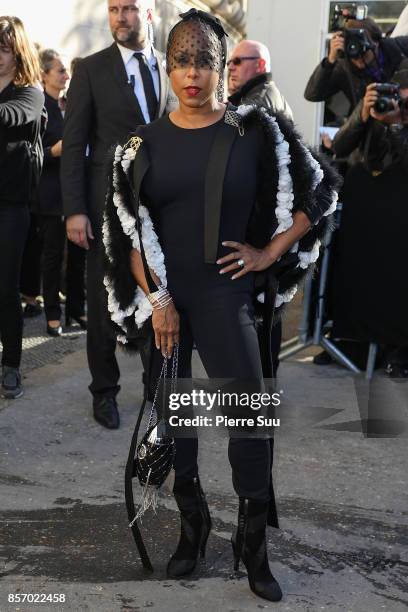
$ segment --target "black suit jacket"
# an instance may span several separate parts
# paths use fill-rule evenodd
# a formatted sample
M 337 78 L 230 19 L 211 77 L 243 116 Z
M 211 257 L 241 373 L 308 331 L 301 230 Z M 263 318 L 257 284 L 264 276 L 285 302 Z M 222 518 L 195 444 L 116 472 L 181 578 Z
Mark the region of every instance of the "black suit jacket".
M 129 134 L 139 125 L 145 123 L 141 109 L 132 87 L 129 83 L 122 57 L 115 42 L 109 47 L 82 60 L 77 66 L 68 91 L 63 138 L 63 150 L 61 166 L 61 174 L 64 214 L 68 216 L 81 213 L 90 215 L 93 222 L 100 226 L 102 216 L 106 183 L 106 171 L 105 164 L 108 152 L 115 143 L 123 143 Z M 158 118 L 173 104 L 167 76 L 163 66 L 163 55 L 155 51 L 160 79 L 160 98 L 157 111 Z

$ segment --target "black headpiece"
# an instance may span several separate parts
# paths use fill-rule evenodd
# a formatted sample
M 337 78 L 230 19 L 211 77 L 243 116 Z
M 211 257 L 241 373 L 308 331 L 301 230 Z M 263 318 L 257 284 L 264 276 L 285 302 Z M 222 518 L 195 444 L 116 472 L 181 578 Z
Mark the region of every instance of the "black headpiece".
M 193 8 L 188 11 L 179 15 L 184 22 L 190 19 L 199 18 L 208 23 L 216 33 L 222 44 L 223 54 L 223 66 L 225 69 L 227 54 L 227 45 L 226 38 L 228 35 L 223 26 L 221 21 L 212 14 Z
M 223 89 L 224 73 L 227 54 L 226 33 L 219 19 L 208 13 L 196 9 L 192 9 L 180 15 L 181 19 L 172 29 L 169 34 L 166 52 L 166 59 L 167 73 L 169 74 L 175 69 L 184 68 L 192 63 L 198 68 L 216 71 L 219 75 L 219 82 L 217 92 L 218 99 L 222 101 L 224 97 Z

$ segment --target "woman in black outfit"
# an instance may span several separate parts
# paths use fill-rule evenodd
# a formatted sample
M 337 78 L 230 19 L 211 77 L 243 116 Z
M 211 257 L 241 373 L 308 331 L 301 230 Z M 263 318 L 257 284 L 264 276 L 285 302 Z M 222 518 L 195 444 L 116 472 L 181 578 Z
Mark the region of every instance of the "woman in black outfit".
M 330 209 L 334 195 L 332 177 L 324 178 L 319 164 L 298 138 L 291 124 L 282 117 L 278 119 L 255 107 L 234 108 L 223 104 L 221 87 L 226 56 L 225 34 L 220 23 L 208 14 L 191 9 L 171 31 L 167 49 L 167 68 L 173 89 L 179 100 L 179 108 L 155 122 L 140 128 L 126 146 L 116 148 L 111 190 L 108 194 L 105 214 L 104 241 L 107 257 L 106 285 L 111 318 L 125 334 L 142 325 L 151 312 L 156 348 L 151 371 L 157 376 L 162 356 L 170 356 L 175 345 L 179 344 L 179 377 L 191 378 L 191 353 L 194 340 L 209 378 L 259 381 L 258 390 L 263 377 L 263 367 L 254 318 L 255 276 L 268 269 L 291 248 L 296 262 L 289 284 L 279 289 L 277 304 L 290 300 L 294 282 L 315 258 L 316 239 L 326 224 L 319 219 Z M 271 476 L 273 439 L 230 438 L 228 451 L 234 488 L 240 499 L 238 528 L 232 540 L 236 567 L 241 557 L 247 569 L 250 588 L 260 596 L 273 602 L 282 599 L 281 589 L 269 569 L 265 536 L 266 524 L 278 526 Z M 174 494 L 181 514 L 181 534 L 178 546 L 167 567 L 168 577 L 182 577 L 194 569 L 199 554 L 204 552 L 211 524 L 208 508 L 198 477 L 197 439 L 176 438 Z M 233 138 L 224 176 L 219 224 L 215 221 L 216 211 L 207 209 L 206 190 L 213 188 L 222 159 L 213 149 L 220 133 Z M 146 267 L 141 256 L 133 202 L 129 191 L 128 178 L 140 203 L 139 208 Z M 207 183 L 207 169 L 212 166 L 213 180 Z M 213 205 L 217 198 L 216 189 L 208 206 Z
M 2 396 L 8 398 L 17 398 L 23 394 L 19 369 L 21 359 L 23 320 L 19 291 L 21 262 L 29 225 L 29 213 L 28 204 L 34 183 L 38 178 L 42 161 L 42 151 L 40 135 L 41 115 L 44 102 L 44 96 L 40 88 L 40 72 L 37 54 L 28 40 L 21 21 L 15 17 L 0 17 L 0 333 L 3 346 L 2 363 Z
M 58 336 L 62 334 L 60 300 L 59 296 L 66 235 L 62 209 L 62 198 L 60 182 L 60 163 L 62 147 L 63 116 L 59 106 L 59 99 L 69 77 L 68 72 L 57 52 L 47 48 L 41 52 L 40 56 L 45 95 L 45 104 L 48 115 L 47 127 L 43 136 L 44 164 L 39 189 L 38 207 L 37 212 L 42 243 L 42 274 L 44 307 L 47 324 L 47 333 L 52 336 Z M 82 328 L 86 328 L 84 283 L 85 261 L 85 251 L 68 240 L 67 255 L 66 286 L 66 325 L 70 324 L 71 319 L 76 320 Z

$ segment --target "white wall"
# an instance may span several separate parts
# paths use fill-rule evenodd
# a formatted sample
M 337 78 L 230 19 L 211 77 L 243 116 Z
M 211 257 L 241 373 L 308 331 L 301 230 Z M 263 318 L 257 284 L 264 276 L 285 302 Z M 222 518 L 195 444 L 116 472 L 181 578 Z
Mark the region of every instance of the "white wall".
M 303 94 L 307 81 L 313 70 L 320 60 L 324 35 L 323 24 L 327 23 L 328 0 L 248 0 L 248 15 L 247 38 L 259 40 L 268 46 L 271 52 L 273 77 L 279 88 L 287 99 L 294 112 L 295 121 L 307 142 L 315 145 L 318 141 L 317 132 L 320 121 L 321 105 L 308 102 L 304 99 Z
M 22 20 L 31 39 L 39 44 L 44 48 L 54 48 L 66 56 L 68 60 L 76 56 L 84 56 L 97 51 L 112 44 L 112 37 L 108 26 L 107 5 L 107 0 L 0 0 L 0 15 L 16 15 Z M 159 43 L 163 44 L 167 37 L 167 33 L 173 23 L 178 20 L 178 13 L 188 10 L 192 0 L 156 0 L 155 28 Z M 231 34 L 230 42 L 233 46 L 234 38 Z
M 37 42 L 43 47 L 54 48 L 64 54 L 69 58 L 99 50 L 110 44 L 112 40 L 107 21 L 106 0 L 17 0 L 0 0 L 0 15 L 17 15 L 23 22 L 31 40 Z

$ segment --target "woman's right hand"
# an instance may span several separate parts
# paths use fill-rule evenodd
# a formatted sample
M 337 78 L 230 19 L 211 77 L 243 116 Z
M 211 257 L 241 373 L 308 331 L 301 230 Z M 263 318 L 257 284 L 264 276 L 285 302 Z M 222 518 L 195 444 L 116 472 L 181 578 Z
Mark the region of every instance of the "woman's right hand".
M 152 317 L 152 324 L 155 335 L 155 340 L 156 348 L 162 352 L 163 357 L 170 358 L 175 344 L 179 343 L 180 320 L 179 315 L 172 301 L 163 309 L 153 310 Z

